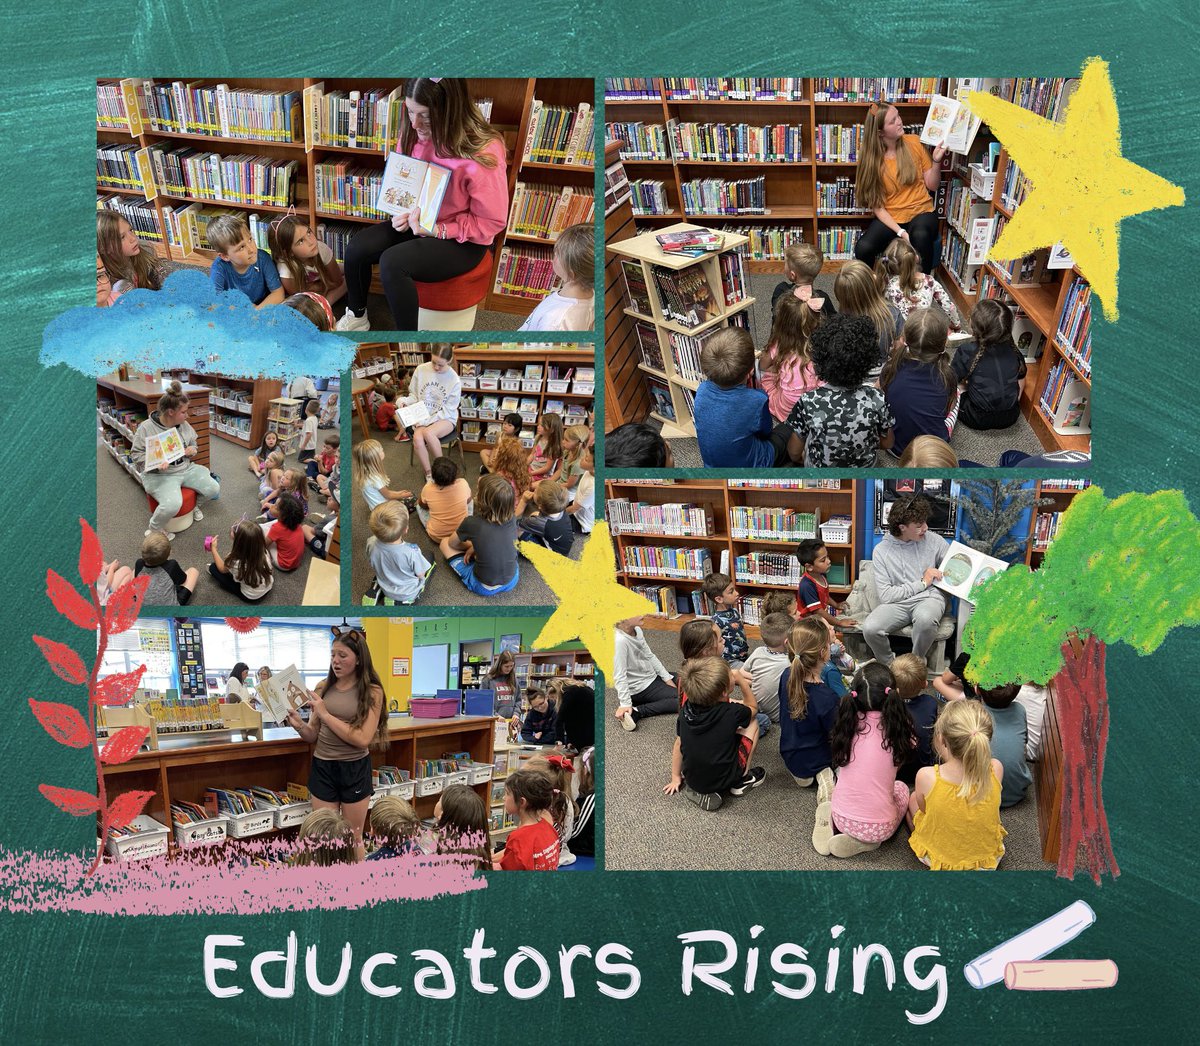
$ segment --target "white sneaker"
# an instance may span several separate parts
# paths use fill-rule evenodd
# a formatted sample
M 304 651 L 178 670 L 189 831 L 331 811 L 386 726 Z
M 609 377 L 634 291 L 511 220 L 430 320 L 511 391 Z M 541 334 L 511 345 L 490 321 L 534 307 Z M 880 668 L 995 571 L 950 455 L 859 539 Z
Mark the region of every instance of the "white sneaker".
M 362 316 L 357 316 L 347 308 L 343 315 L 337 322 L 335 326 L 336 330 L 345 332 L 368 331 L 370 327 L 365 311 Z
M 636 731 L 637 725 L 631 712 L 623 716 L 620 720 L 622 728 L 628 732 Z
M 564 844 L 560 848 L 560 854 L 558 864 L 559 867 L 568 866 L 575 863 L 577 858 Z
M 202 521 L 205 517 L 199 508 L 195 508 L 193 511 L 193 521 L 198 522 Z

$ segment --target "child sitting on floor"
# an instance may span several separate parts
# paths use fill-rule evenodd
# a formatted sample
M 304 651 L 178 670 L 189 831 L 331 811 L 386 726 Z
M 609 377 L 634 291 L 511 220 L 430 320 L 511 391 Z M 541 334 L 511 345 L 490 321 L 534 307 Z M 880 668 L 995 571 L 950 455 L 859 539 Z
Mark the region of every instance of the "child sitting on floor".
M 504 478 L 513 490 L 514 499 L 519 498 L 528 488 L 528 453 L 521 443 L 518 437 L 501 435 L 498 439 L 494 450 L 489 459 L 488 469 L 490 473 Z
M 946 355 L 949 327 L 944 313 L 930 308 L 912 311 L 904 325 L 903 338 L 880 376 L 880 384 L 895 422 L 894 454 L 901 455 L 913 438 L 922 433 L 950 441 L 957 418 L 959 397 L 957 379 Z
M 784 250 L 784 273 L 785 279 L 776 286 L 772 294 L 772 308 L 773 312 L 777 309 L 779 301 L 784 295 L 797 290 L 812 292 L 814 281 L 821 272 L 824 265 L 824 256 L 816 246 L 805 241 L 798 241 L 787 245 Z M 827 317 L 835 315 L 837 311 L 827 294 L 820 309 L 821 314 Z
M 382 860 L 420 852 L 417 837 L 421 829 L 421 821 L 409 802 L 398 796 L 384 796 L 378 799 L 370 811 L 370 821 L 371 831 L 378 844 L 377 848 L 367 856 L 366 860 Z
M 382 444 L 373 439 L 367 439 L 355 445 L 352 451 L 352 472 L 354 485 L 361 493 L 369 509 L 373 509 L 385 501 L 404 501 L 412 497 L 412 492 L 407 490 L 394 490 L 387 488 L 390 481 L 384 470 L 385 459 Z
M 787 430 L 771 417 L 767 395 L 763 391 L 747 387 L 746 382 L 754 368 L 754 345 L 749 331 L 739 327 L 723 327 L 707 338 L 701 350 L 700 363 L 705 379 L 699 386 L 694 399 L 694 420 L 701 457 L 706 467 L 770 467 L 786 462 Z
M 243 520 L 232 527 L 231 550 L 228 557 L 222 557 L 218 547 L 218 535 L 213 535 L 205 542 L 213 560 L 208 569 L 210 575 L 224 589 L 236 595 L 245 602 L 259 603 L 272 589 L 274 577 L 263 531 L 257 523 Z
M 537 484 L 534 496 L 538 511 L 537 515 L 524 516 L 518 519 L 518 540 L 523 541 L 535 541 L 563 556 L 568 556 L 574 541 L 575 532 L 570 519 L 565 512 L 568 502 L 567 491 L 562 485 L 551 480 L 544 480 Z M 528 494 L 521 500 L 521 509 L 525 508 L 528 498 Z
M 293 496 L 299 503 L 302 509 L 302 516 L 306 517 L 308 512 L 307 498 L 305 497 L 306 483 L 304 472 L 297 468 L 282 470 L 278 485 L 261 500 L 262 513 L 257 522 L 265 522 L 278 517 L 278 503 L 281 497 L 286 494 Z
M 560 844 L 558 835 L 552 823 L 546 817 L 553 801 L 554 783 L 547 774 L 537 769 L 523 768 L 508 775 L 505 781 L 505 814 L 517 818 L 518 826 L 507 837 L 505 848 L 494 862 L 494 870 L 555 871 L 558 866 Z
M 426 560 L 417 545 L 406 541 L 409 518 L 409 512 L 401 502 L 385 501 L 371 511 L 369 522 L 371 533 L 367 540 L 368 559 L 376 578 L 364 597 L 364 605 L 412 604 L 421 596 L 434 566 Z
M 839 305 L 839 315 L 857 316 L 869 320 L 874 336 L 874 348 L 867 374 L 868 380 L 874 382 L 890 357 L 903 327 L 904 319 L 897 308 L 885 300 L 877 285 L 874 274 L 868 265 L 855 259 L 843 263 L 835 280 L 834 289 Z
M 958 348 L 951 365 L 962 390 L 960 420 L 971 429 L 986 430 L 1007 428 L 1016 422 L 1020 413 L 1019 403 L 1027 372 L 1026 362 L 1012 339 L 1013 314 L 1008 305 L 993 299 L 984 299 L 976 305 L 971 315 L 972 340 Z
M 295 866 L 330 867 L 341 864 L 353 864 L 357 862 L 357 849 L 354 829 L 338 810 L 330 808 L 316 809 L 307 816 L 300 826 L 297 841 L 297 851 L 290 862 Z
M 795 403 L 804 392 L 816 387 L 819 383 L 811 361 L 811 336 L 822 320 L 821 306 L 827 299 L 816 297 L 802 298 L 787 294 L 776 307 L 768 348 L 759 362 L 759 383 L 767 395 L 771 415 L 778 422 L 786 421 Z
M 683 787 L 688 798 L 703 810 L 716 810 L 723 804 L 725 792 L 739 797 L 764 782 L 766 774 L 764 768 L 750 765 L 760 732 L 755 717 L 757 708 L 751 691 L 745 703 L 730 703 L 727 697 L 731 682 L 730 668 L 722 659 L 709 657 L 686 662 L 680 672 L 680 689 L 687 694 L 687 700 L 678 713 L 676 742 L 673 749 L 670 781 L 664 788 L 664 794 L 675 794 Z
M 267 252 L 259 248 L 252 236 L 246 218 L 239 214 L 220 214 L 208 223 L 206 233 L 210 246 L 219 255 L 211 264 L 210 277 L 216 291 L 239 290 L 258 308 L 283 303 L 285 296 L 275 263 Z
M 438 543 L 455 532 L 461 522 L 469 516 L 473 508 L 472 493 L 467 480 L 459 475 L 458 465 L 451 459 L 444 455 L 434 459 L 431 465 L 431 478 L 420 491 L 417 503 L 417 515 L 432 542 Z
M 581 452 L 580 465 L 582 472 L 575 490 L 574 500 L 564 510 L 571 518 L 574 529 L 583 534 L 591 533 L 594 525 L 594 498 L 595 494 L 594 451 L 590 446 Z
M 276 518 L 272 521 L 261 524 L 272 564 L 282 572 L 291 572 L 298 568 L 303 559 L 306 542 L 305 534 L 302 529 L 305 515 L 298 499 L 290 494 L 284 494 L 277 499 L 272 507 L 272 513 Z
M 268 431 L 264 435 L 258 450 L 251 454 L 248 459 L 249 467 L 256 477 L 261 478 L 267 466 L 267 461 L 277 449 L 279 441 L 277 431 Z
M 927 685 L 926 660 L 910 652 L 896 657 L 891 666 L 897 689 L 904 701 L 914 730 L 915 746 L 909 757 L 898 771 L 897 778 L 911 788 L 914 784 L 916 772 L 923 767 L 933 765 L 932 735 L 940 705 L 936 698 L 924 692 Z
M 543 479 L 557 479 L 562 470 L 562 448 L 563 426 L 561 416 L 555 413 L 543 413 L 538 421 L 534 446 L 528 462 L 528 477 L 525 489 Z
M 509 481 L 498 475 L 487 475 L 479 480 L 476 491 L 474 514 L 464 519 L 453 535 L 442 540 L 440 548 L 448 563 L 470 592 L 483 596 L 493 596 L 510 591 L 517 586 L 520 576 L 516 545 L 515 501 Z
M 507 413 L 502 420 L 500 434 L 497 440 L 497 448 L 503 438 L 518 439 L 524 422 L 519 413 Z M 480 450 L 481 465 L 479 474 L 483 475 L 492 470 L 492 460 L 496 453 L 496 448 L 485 447 Z
M 149 575 L 150 581 L 143 598 L 144 605 L 186 606 L 191 600 L 200 574 L 196 568 L 182 569 L 176 560 L 170 558 L 171 543 L 166 534 L 160 531 L 151 530 L 144 538 L 141 548 L 141 557 L 135 561 L 134 576 Z
M 569 498 L 574 499 L 575 489 L 585 473 L 582 462 L 583 455 L 588 448 L 590 431 L 586 425 L 578 424 L 566 427 L 563 434 L 563 467 L 560 480 L 568 491 Z
M 277 449 L 268 454 L 264 460 L 259 483 L 259 497 L 260 509 L 262 504 L 281 484 L 283 480 L 284 451 Z
M 721 629 L 723 644 L 722 657 L 733 668 L 740 668 L 748 655 L 749 650 L 744 628 L 738 606 L 738 591 L 732 579 L 728 575 L 713 572 L 705 577 L 702 584 L 703 593 L 718 607 L 711 620 Z
M 894 418 L 881 391 L 868 380 L 878 349 L 877 333 L 868 318 L 840 314 L 824 322 L 813 334 L 813 365 L 823 385 L 800 395 L 786 423 L 790 432 L 786 451 L 792 462 L 810 467 L 874 467 L 878 449 L 892 446 Z
M 823 619 L 835 629 L 842 630 L 857 627 L 857 621 L 840 615 L 841 602 L 831 597 L 827 575 L 832 564 L 826 545 L 819 539 L 804 539 L 798 543 L 795 554 L 802 567 L 802 575 L 798 586 L 797 599 L 798 614 L 802 617 L 813 616 Z
M 330 479 L 339 462 L 340 440 L 338 433 L 334 432 L 325 436 L 322 446 L 322 450 L 315 460 L 317 473 L 309 485 L 325 500 L 330 497 Z
M 723 645 L 721 630 L 710 618 L 698 618 L 684 624 L 680 630 L 679 643 L 683 663 L 693 660 L 708 657 L 720 658 Z M 757 695 L 751 690 L 751 676 L 743 669 L 731 669 L 731 687 L 727 697 L 732 701 L 745 703 L 748 697 L 752 695 L 757 706 Z M 760 709 L 756 713 L 760 738 L 766 736 L 770 729 L 772 720 Z M 679 692 L 680 707 L 688 700 L 686 694 L 680 687 Z M 678 689 L 678 673 L 675 678 Z
M 840 698 L 839 694 L 824 681 L 822 674 L 830 656 L 830 630 L 825 622 L 811 618 L 798 621 L 793 625 L 785 647 L 792 662 L 780 676 L 780 755 L 798 786 L 807 787 L 818 782 L 818 804 L 831 798 L 833 783 L 829 737 Z
M 886 301 L 896 308 L 905 320 L 915 309 L 937 307 L 946 314 L 950 327 L 957 332 L 962 326 L 961 317 L 952 299 L 939 282 L 930 274 L 922 273 L 919 254 L 906 239 L 897 236 L 876 260 L 875 268 L 876 284 Z
M 553 274 L 561 281 L 561 286 L 543 299 L 519 329 L 523 331 L 547 331 L 592 330 L 594 323 L 594 281 L 595 277 L 594 242 L 595 233 L 591 221 L 570 226 L 559 232 L 554 245 L 552 257 Z
M 330 392 L 326 400 L 319 417 L 318 427 L 321 429 L 338 428 L 340 417 L 339 396 L 337 392 Z
M 488 812 L 484 801 L 474 789 L 467 785 L 451 785 L 442 792 L 434 808 L 435 854 L 450 855 L 470 871 L 493 871 L 493 865 L 488 827 Z
M 752 651 L 742 668 L 742 672 L 750 677 L 750 683 L 760 714 L 766 715 L 771 722 L 778 724 L 780 720 L 780 679 L 790 663 L 786 650 L 786 644 L 794 622 L 790 615 L 782 613 L 768 613 L 761 619 L 760 629 L 763 645 Z

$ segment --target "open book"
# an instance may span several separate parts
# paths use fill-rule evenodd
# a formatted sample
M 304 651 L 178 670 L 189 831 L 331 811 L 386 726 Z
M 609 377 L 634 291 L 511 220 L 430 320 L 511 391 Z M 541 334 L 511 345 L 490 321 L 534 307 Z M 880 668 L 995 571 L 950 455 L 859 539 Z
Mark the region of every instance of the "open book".
M 297 710 L 309 703 L 309 691 L 294 664 L 273 675 L 270 679 L 260 682 L 256 691 L 257 700 L 262 706 L 268 717 L 279 723 L 286 722 L 288 711 Z
M 978 586 L 1009 567 L 1009 563 L 990 556 L 958 541 L 952 541 L 938 569 L 943 572 L 943 578 L 934 582 L 934 586 L 952 595 L 973 603 Z
M 422 399 L 401 407 L 397 411 L 402 425 L 409 427 L 423 424 L 429 421 L 431 417 L 426 404 Z
M 149 472 L 165 464 L 170 464 L 181 459 L 185 456 L 185 445 L 176 428 L 173 427 L 162 432 L 148 435 L 145 441 L 146 462 L 145 471 Z
M 451 172 L 448 168 L 416 159 L 394 151 L 388 156 L 376 202 L 376 209 L 391 215 L 406 213 L 416 206 L 420 209 L 420 227 L 433 234 L 442 201 L 450 180 Z
M 972 115 L 966 104 L 941 95 L 934 95 L 919 140 L 924 144 L 936 146 L 943 143 L 950 152 L 967 153 L 981 124 L 981 119 Z

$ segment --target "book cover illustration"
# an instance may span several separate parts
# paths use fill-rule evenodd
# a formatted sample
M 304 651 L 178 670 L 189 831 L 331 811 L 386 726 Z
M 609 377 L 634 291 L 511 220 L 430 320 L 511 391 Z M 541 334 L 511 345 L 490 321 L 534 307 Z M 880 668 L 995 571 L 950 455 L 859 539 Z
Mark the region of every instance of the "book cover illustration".
M 182 459 L 185 455 L 185 445 L 176 428 L 173 427 L 165 431 L 147 436 L 145 445 L 146 453 L 146 460 L 145 471 L 152 471 L 166 464 L 170 464 Z
M 995 575 L 1007 569 L 1011 565 L 957 541 L 953 541 L 938 569 L 942 571 L 943 578 L 934 582 L 934 586 L 954 596 L 974 603 L 978 587 Z
M 407 428 L 428 422 L 431 416 L 426 403 L 422 400 L 399 408 L 397 412 L 403 425 Z
M 309 703 L 309 692 L 296 666 L 292 664 L 259 684 L 256 693 L 257 698 L 274 721 L 280 723 L 286 722 L 289 710 L 298 710 Z
M 395 152 L 388 156 L 376 201 L 376 209 L 390 215 L 404 214 L 416 207 L 420 207 L 420 226 L 428 232 L 433 233 L 442 200 L 449 183 L 450 169 Z

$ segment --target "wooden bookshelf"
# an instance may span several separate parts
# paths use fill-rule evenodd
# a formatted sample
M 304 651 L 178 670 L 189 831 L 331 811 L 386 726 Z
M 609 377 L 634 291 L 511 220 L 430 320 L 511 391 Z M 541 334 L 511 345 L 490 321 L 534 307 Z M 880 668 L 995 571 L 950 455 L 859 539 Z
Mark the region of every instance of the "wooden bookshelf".
M 119 115 L 101 123 L 98 109 L 97 146 L 134 143 L 140 148 L 189 146 L 229 156 L 248 153 L 279 160 L 295 160 L 298 166 L 293 179 L 295 213 L 315 231 L 332 223 L 350 227 L 377 223 L 380 219 L 318 206 L 317 187 L 319 164 L 340 164 L 370 172 L 381 172 L 388 152 L 396 143 L 355 148 L 315 142 L 309 104 L 303 93 L 323 86 L 323 92 L 380 90 L 390 92 L 403 85 L 405 78 L 250 78 L 188 81 L 188 86 L 211 87 L 221 82 L 234 89 L 298 93 L 302 99 L 295 141 L 267 141 L 254 138 L 182 133 L 153 128 L 143 99 L 130 94 L 129 100 L 140 102 L 140 109 L 130 120 L 128 102 Z M 589 165 L 530 162 L 522 159 L 535 99 L 551 106 L 593 106 L 595 85 L 591 78 L 472 78 L 467 81 L 472 99 L 491 99 L 491 124 L 501 135 L 509 156 L 508 183 L 510 201 L 518 180 L 543 187 L 591 188 L 594 168 Z M 157 239 L 143 239 L 160 257 L 174 262 L 208 268 L 216 254 L 200 247 L 187 254 L 181 242 L 172 242 L 166 210 L 191 204 L 261 215 L 265 221 L 289 211 L 288 205 L 203 199 L 160 189 L 151 203 L 157 223 Z M 501 293 L 495 289 L 501 252 L 508 242 L 508 233 L 502 230 L 495 242 L 489 293 L 484 308 L 521 314 L 531 313 L 541 297 Z M 98 194 L 145 200 L 146 196 L 139 180 L 124 184 L 101 178 L 98 162 Z M 98 89 L 120 83 L 112 79 L 100 79 Z M 528 244 L 530 237 L 516 237 L 514 245 Z M 376 273 L 371 290 L 382 292 Z M 549 247 L 552 241 L 532 239 Z
M 1025 562 L 1031 569 L 1038 569 L 1053 539 L 1042 544 L 1037 544 L 1036 533 L 1039 516 L 1054 513 L 1062 513 L 1068 510 L 1074 497 L 1084 489 L 1065 489 L 1052 485 L 1062 481 L 1048 480 L 1040 480 L 1034 485 L 1037 498 L 1049 498 L 1051 503 L 1046 506 L 1035 506 L 1031 511 L 1026 545 Z
M 125 425 L 109 411 L 100 409 L 100 400 L 111 400 L 114 411 L 128 410 L 137 412 L 144 420 L 155 409 L 163 393 L 162 382 L 134 377 L 123 379 L 117 373 L 96 378 L 97 388 L 97 432 L 112 457 L 140 484 L 142 479 L 126 456 L 132 447 L 136 426 Z M 197 433 L 197 454 L 191 462 L 208 468 L 210 464 L 209 447 L 210 387 L 197 384 L 183 384 L 183 390 L 189 401 L 187 421 Z
M 671 336 L 698 337 L 718 327 L 734 325 L 754 304 L 747 278 L 743 297 L 727 306 L 719 258 L 727 253 L 734 253 L 747 242 L 746 237 L 736 234 L 726 234 L 722 251 L 699 258 L 665 254 L 658 245 L 654 231 L 608 244 L 608 251 L 626 264 L 632 263 L 639 266 L 651 308 L 651 316 L 639 313 L 627 303 L 622 310 L 631 321 L 652 326 L 658 341 L 658 348 L 663 368 L 657 369 L 642 360 L 640 346 L 628 357 L 627 366 L 636 359 L 635 369 L 658 380 L 660 386 L 665 385 L 670 395 L 673 418 L 664 413 L 665 405 L 656 405 L 650 416 L 662 424 L 664 436 L 695 436 L 695 428 L 686 390 L 694 394 L 698 382 L 686 378 L 681 372 L 672 349 Z M 705 322 L 691 329 L 667 318 L 653 274 L 655 268 L 679 272 L 695 268 L 702 272 L 716 307 Z M 701 227 L 688 223 L 678 223 L 666 227 L 661 232 L 677 232 Z M 625 286 L 622 272 L 622 291 Z
M 830 592 L 840 597 L 848 594 L 855 580 L 861 552 L 857 481 L 842 479 L 840 489 L 749 487 L 731 485 L 739 481 L 695 480 L 648 485 L 640 481 L 608 480 L 606 484 L 606 499 L 622 498 L 651 505 L 690 504 L 712 512 L 712 533 L 705 536 L 678 536 L 626 530 L 613 530 L 619 580 L 625 587 L 660 586 L 689 594 L 701 588 L 702 578 L 676 578 L 638 574 L 626 569 L 626 549 L 633 547 L 675 547 L 709 550 L 711 572 L 720 570 L 721 553 L 728 553 L 732 577 L 737 558 L 753 552 L 774 552 L 793 558 L 798 537 L 781 540 L 758 537 L 734 537 L 732 510 L 737 507 L 778 508 L 817 513 L 819 524 L 836 515 L 850 517 L 849 542 L 826 542 L 832 561 L 844 570 L 844 584 L 831 584 Z M 797 580 L 778 583 L 757 582 L 735 578 L 745 613 L 745 597 L 762 597 L 772 591 L 795 591 L 799 585 Z M 681 609 L 678 617 L 647 618 L 651 626 L 675 629 L 695 616 Z M 606 518 L 615 526 L 606 505 Z M 818 526 L 815 537 L 822 537 Z
M 267 428 L 270 399 L 281 396 L 283 383 L 279 380 L 241 377 L 225 374 L 192 371 L 188 379 L 194 383 L 206 383 L 212 387 L 210 398 L 210 428 L 218 437 L 251 450 L 260 447 Z M 250 418 L 249 437 L 244 438 L 219 426 L 228 424 L 231 419 Z M 232 405 L 220 401 L 219 391 L 224 387 L 249 396 L 248 402 Z
M 170 803 L 182 801 L 202 803 L 207 787 L 245 787 L 257 785 L 284 792 L 289 782 L 307 783 L 312 748 L 290 728 L 261 728 L 262 740 L 244 740 L 244 736 L 218 732 L 211 737 L 159 736 L 157 751 L 141 752 L 123 764 L 103 767 L 109 800 L 130 791 L 148 791 L 153 794 L 144 812 L 170 827 Z M 447 752 L 467 751 L 476 763 L 494 763 L 494 720 L 489 717 L 457 717 L 442 719 L 416 719 L 405 716 L 391 716 L 389 748 L 371 752 L 372 766 L 391 765 L 415 773 L 417 759 L 439 759 Z M 439 795 L 415 796 L 412 803 L 421 818 L 431 817 Z M 471 786 L 488 803 L 491 782 Z M 169 848 L 173 855 L 178 851 L 173 832 Z
M 593 658 L 586 649 L 539 652 L 514 653 L 516 679 L 519 690 L 531 685 L 543 688 L 553 679 L 592 686 L 595 676 L 595 666 Z M 517 698 L 523 708 L 524 702 L 519 692 Z

